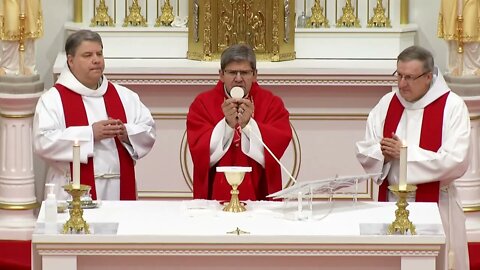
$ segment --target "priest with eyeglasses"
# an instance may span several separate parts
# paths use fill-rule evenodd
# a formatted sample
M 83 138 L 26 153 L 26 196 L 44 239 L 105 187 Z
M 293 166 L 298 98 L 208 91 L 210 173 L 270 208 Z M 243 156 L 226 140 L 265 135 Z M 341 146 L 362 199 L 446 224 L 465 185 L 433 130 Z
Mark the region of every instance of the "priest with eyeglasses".
M 256 59 L 255 54 L 250 46 L 243 44 L 229 46 L 221 55 L 220 80 L 214 88 L 197 96 L 191 105 L 187 117 L 187 139 L 194 166 L 193 171 L 193 194 L 195 199 L 229 200 L 231 188 L 223 173 L 216 173 L 216 166 L 243 166 L 252 167 L 252 172 L 246 174 L 242 183 L 239 187 L 239 200 L 267 200 L 266 195 L 279 191 L 282 187 L 281 171 L 279 165 L 263 146 L 262 141 L 272 151 L 276 158 L 280 159 L 291 141 L 292 133 L 289 121 L 289 114 L 282 100 L 271 92 L 259 86 L 257 79 Z
M 407 184 L 417 185 L 416 195 L 410 199 L 420 202 L 434 202 L 438 204 L 447 240 L 437 259 L 437 269 L 469 269 L 465 219 L 454 181 L 464 175 L 469 165 L 470 121 L 468 109 L 463 99 L 450 90 L 438 68 L 434 66 L 433 55 L 427 50 L 418 46 L 411 46 L 400 53 L 397 59 L 397 69 L 394 74 L 397 79 L 398 89 L 383 96 L 368 116 L 365 139 L 357 143 L 357 158 L 367 173 L 383 173 L 378 182 L 379 186 L 378 201 L 397 201 L 393 194 L 388 191 L 388 185 L 399 184 L 399 159 L 401 146 L 406 144 L 408 148 L 407 169 Z

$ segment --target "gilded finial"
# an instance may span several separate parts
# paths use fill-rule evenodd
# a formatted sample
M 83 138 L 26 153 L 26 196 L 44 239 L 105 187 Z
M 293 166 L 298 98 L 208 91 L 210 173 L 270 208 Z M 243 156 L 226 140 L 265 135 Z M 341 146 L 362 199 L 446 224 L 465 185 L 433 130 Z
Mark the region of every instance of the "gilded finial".
M 161 16 L 157 17 L 155 25 L 155 27 L 164 26 L 171 26 L 172 23 L 174 19 L 173 11 L 173 7 L 171 5 L 169 0 L 166 0 L 161 8 L 162 13 Z
M 341 17 L 338 20 L 336 26 L 339 27 L 360 27 L 360 23 L 358 18 L 357 17 L 354 12 L 354 9 L 351 3 L 351 0 L 347 0 L 344 7 L 342 9 L 343 13 Z
M 98 7 L 96 7 L 96 12 L 94 18 L 91 19 L 91 22 L 90 27 L 101 26 L 114 26 L 113 19 L 109 16 L 108 12 L 108 8 L 105 3 L 105 0 L 100 0 Z
M 139 4 L 138 5 L 138 0 L 133 0 L 132 4 L 129 8 L 130 13 L 128 15 L 124 20 L 123 27 L 132 26 L 142 26 L 146 27 L 147 25 L 146 20 L 141 13 L 141 8 Z

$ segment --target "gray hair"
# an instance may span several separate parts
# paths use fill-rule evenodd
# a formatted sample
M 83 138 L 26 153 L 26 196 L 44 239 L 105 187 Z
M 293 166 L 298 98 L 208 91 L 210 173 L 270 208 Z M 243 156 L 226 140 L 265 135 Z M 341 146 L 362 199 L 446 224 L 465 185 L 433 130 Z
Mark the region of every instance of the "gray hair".
M 417 60 L 423 63 L 423 68 L 424 72 L 429 72 L 433 71 L 434 67 L 434 60 L 432 55 L 431 52 L 424 48 L 419 46 L 410 46 L 402 51 L 398 56 L 397 59 L 397 63 L 400 61 L 404 62 L 406 61 Z
M 255 71 L 256 69 L 256 58 L 255 54 L 253 50 L 249 45 L 245 44 L 235 44 L 226 49 L 222 52 L 221 59 L 221 69 L 224 70 L 226 66 L 232 62 L 236 62 L 247 61 L 250 63 L 251 68 Z
M 103 49 L 103 45 L 102 40 L 99 34 L 90 30 L 80 30 L 75 32 L 68 37 L 66 42 L 65 45 L 65 51 L 67 56 L 70 55 L 74 56 L 76 52 L 77 49 L 83 41 L 90 41 L 99 43 Z

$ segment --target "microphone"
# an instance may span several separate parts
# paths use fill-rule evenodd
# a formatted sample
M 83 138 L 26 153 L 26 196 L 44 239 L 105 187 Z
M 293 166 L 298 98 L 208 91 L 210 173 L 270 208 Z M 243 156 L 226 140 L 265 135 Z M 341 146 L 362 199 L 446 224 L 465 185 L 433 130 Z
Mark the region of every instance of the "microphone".
M 294 183 L 298 182 L 296 180 L 285 167 L 277 158 L 270 149 L 256 133 L 252 131 L 252 130 L 249 124 L 247 124 L 242 130 L 242 133 L 243 132 L 247 135 L 243 130 L 244 129 L 248 129 L 249 133 L 254 135 L 261 143 L 268 152 L 280 166 L 283 170 L 294 182 Z M 244 94 L 244 89 L 240 87 L 236 86 L 230 90 L 230 94 L 232 98 L 243 98 Z
M 292 179 L 295 184 L 297 181 L 290 173 L 280 161 L 273 153 L 270 149 L 256 133 L 252 131 L 252 130 L 249 123 L 242 129 L 242 133 L 243 132 L 247 135 L 243 130 L 245 129 L 249 131 L 249 133 L 254 135 L 261 143 L 268 152 L 273 158 L 280 166 L 287 175 Z

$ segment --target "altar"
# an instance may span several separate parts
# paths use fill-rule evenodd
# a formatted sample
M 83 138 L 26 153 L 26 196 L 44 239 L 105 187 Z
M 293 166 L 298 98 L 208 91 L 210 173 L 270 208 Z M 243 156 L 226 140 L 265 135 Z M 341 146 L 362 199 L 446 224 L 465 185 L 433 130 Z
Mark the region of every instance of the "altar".
M 445 238 L 437 205 L 432 203 L 412 203 L 409 207 L 411 220 L 417 227 L 417 235 L 385 235 L 384 227 L 394 220 L 395 203 L 339 201 L 330 205 L 324 201 L 315 203 L 312 218 L 304 221 L 297 221 L 290 215 L 297 207 L 281 202 L 247 202 L 247 213 L 229 213 L 221 211 L 221 207 L 217 201 L 103 201 L 99 208 L 84 210 L 84 216 L 94 232 L 88 235 L 56 234 L 44 234 L 44 207 L 42 206 L 32 239 L 33 270 L 116 269 L 320 269 L 370 269 L 435 270 L 435 262 Z M 58 229 L 68 219 L 68 213 L 59 214 Z

